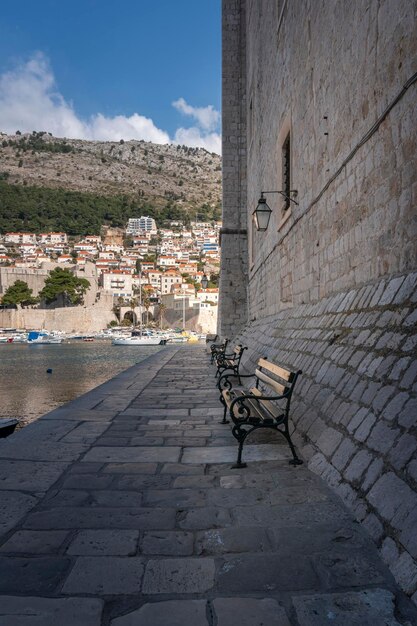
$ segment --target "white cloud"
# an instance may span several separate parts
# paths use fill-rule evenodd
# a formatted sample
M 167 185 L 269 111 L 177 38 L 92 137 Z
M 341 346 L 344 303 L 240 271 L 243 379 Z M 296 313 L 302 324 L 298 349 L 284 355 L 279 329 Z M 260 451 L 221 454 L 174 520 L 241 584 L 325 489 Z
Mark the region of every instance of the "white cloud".
M 88 139 L 107 141 L 117 141 L 121 139 L 142 139 L 156 143 L 163 144 L 170 143 L 169 135 L 164 131 L 156 127 L 151 119 L 147 118 L 136 113 L 129 117 L 119 115 L 112 118 L 106 117 L 99 113 L 91 118 L 88 128 L 89 134 Z
M 174 141 L 179 144 L 194 147 L 202 147 L 210 152 L 214 152 L 221 155 L 221 136 L 217 133 L 202 134 L 200 129 L 196 127 L 191 127 L 189 128 L 180 128 L 176 130 Z
M 25 133 L 34 130 L 46 130 L 57 136 L 77 137 L 84 138 L 86 131 L 85 124 L 79 120 L 72 108 L 55 89 L 55 81 L 47 59 L 39 52 L 28 62 L 0 76 L 0 129 L 9 132 L 14 132 L 18 129 Z
M 186 115 L 190 116 L 196 120 L 197 120 L 199 126 L 205 131 L 213 131 L 218 128 L 220 121 L 220 115 L 219 111 L 215 110 L 212 105 L 201 108 L 190 106 L 183 97 L 178 99 L 171 104 L 179 111 Z
M 108 117 L 98 112 L 85 121 L 79 117 L 70 103 L 58 91 L 54 75 L 46 56 L 38 52 L 27 62 L 16 66 L 13 70 L 0 75 L 0 129 L 12 134 L 17 130 L 28 132 L 44 130 L 52 133 L 54 136 L 92 140 L 113 141 L 134 139 L 163 144 L 173 142 L 206 149 L 220 153 L 221 149 L 220 135 L 212 131 L 218 126 L 220 115 L 211 105 L 204 108 L 195 108 L 189 105 L 181 98 L 173 104 L 177 109 L 195 118 L 199 127 L 177 129 L 173 138 L 165 131 L 157 127 L 151 119 L 136 113 L 129 116 L 120 115 L 112 117 Z

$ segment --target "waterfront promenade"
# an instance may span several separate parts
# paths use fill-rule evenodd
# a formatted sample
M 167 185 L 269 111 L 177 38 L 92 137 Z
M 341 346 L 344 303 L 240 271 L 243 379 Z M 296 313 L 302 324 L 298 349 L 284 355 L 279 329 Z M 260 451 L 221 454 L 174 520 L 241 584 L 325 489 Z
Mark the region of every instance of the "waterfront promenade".
M 237 449 L 229 426 L 219 425 L 222 410 L 204 345 L 167 348 L 69 404 L 53 411 L 0 444 L 0 626 L 325 626 L 414 626 L 417 622 L 415 608 L 398 589 L 372 543 L 341 502 L 305 465 L 294 468 L 288 465 L 289 451 L 272 432 L 245 446 L 246 470 L 231 470 Z

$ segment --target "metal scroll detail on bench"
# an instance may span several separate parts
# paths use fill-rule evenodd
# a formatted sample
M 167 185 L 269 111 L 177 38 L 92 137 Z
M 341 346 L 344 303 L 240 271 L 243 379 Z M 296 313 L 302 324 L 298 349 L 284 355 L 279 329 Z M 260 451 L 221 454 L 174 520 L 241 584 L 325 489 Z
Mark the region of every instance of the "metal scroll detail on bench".
M 227 339 L 226 337 L 222 343 L 214 344 L 210 345 L 211 355 L 211 364 L 213 364 L 216 358 L 221 355 L 223 354 L 224 355 L 226 351 L 229 341 L 228 337 Z
M 242 461 L 242 453 L 244 443 L 249 434 L 260 428 L 271 428 L 282 434 L 288 442 L 293 458 L 289 463 L 293 465 L 298 465 L 304 462 L 298 457 L 289 432 L 288 422 L 291 399 L 295 384 L 301 370 L 293 372 L 261 358 L 258 362 L 256 372 L 252 375 L 246 375 L 240 374 L 239 378 L 255 379 L 255 385 L 250 388 L 243 388 L 239 386 L 234 386 L 233 381 L 238 377 L 233 373 L 226 373 L 221 376 L 218 383 L 218 387 L 220 391 L 220 400 L 224 407 L 224 414 L 222 423 L 228 423 L 227 412 L 233 422 L 232 433 L 238 442 L 238 452 L 237 461 L 233 468 L 242 468 L 247 466 Z
M 227 371 L 230 374 L 234 373 L 237 377 L 240 385 L 241 384 L 240 373 L 240 365 L 243 354 L 247 347 L 244 347 L 240 344 L 235 346 L 233 352 L 229 353 L 221 353 L 215 357 L 215 365 L 217 366 L 216 377 L 217 377 L 223 374 Z

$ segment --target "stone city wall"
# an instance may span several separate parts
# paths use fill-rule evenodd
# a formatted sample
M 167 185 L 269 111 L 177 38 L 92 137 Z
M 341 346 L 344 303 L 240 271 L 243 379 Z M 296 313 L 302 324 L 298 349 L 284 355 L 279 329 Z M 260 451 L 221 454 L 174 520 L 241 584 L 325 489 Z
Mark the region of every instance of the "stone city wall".
M 110 308 L 93 306 L 89 307 L 74 307 L 50 309 L 8 309 L 0 310 L 0 327 L 6 328 L 33 329 L 57 330 L 69 333 L 75 333 L 86 334 L 99 331 L 105 329 L 111 321 L 115 320 L 115 315 Z
M 14 284 L 18 280 L 22 281 L 27 283 L 29 288 L 33 290 L 33 295 L 37 296 L 44 286 L 45 281 L 49 273 L 49 269 L 14 268 L 16 267 L 0 267 L 0 295 L 4 294 L 10 286 Z
M 32 291 L 34 296 L 38 296 L 39 292 L 43 289 L 45 282 L 51 271 L 57 267 L 64 269 L 69 269 L 57 263 L 51 262 L 49 263 L 43 263 L 41 268 L 34 268 L 0 267 L 0 296 L 6 292 L 8 288 L 18 280 L 25 282 Z M 83 267 L 71 266 L 71 269 L 78 278 L 85 278 L 89 281 L 90 285 L 84 297 L 84 303 L 88 306 L 92 305 L 96 302 L 99 289 L 97 273 L 96 267 L 94 263 L 87 261 Z M 99 297 L 106 297 L 107 292 L 102 291 Z
M 241 0 L 239 16 L 246 27 L 245 68 L 247 154 L 241 153 L 246 172 L 248 243 L 248 323 L 242 331 L 242 315 L 234 329 L 220 322 L 220 328 L 249 347 L 245 366 L 251 371 L 259 355 L 304 371 L 295 391 L 294 414 L 295 436 L 311 467 L 328 481 L 371 533 L 400 585 L 417 602 L 417 431 L 416 290 L 417 274 L 416 215 L 417 193 L 417 118 L 415 73 L 417 69 L 416 2 L 407 0 L 354 3 L 341 2 L 329 3 L 301 1 L 283 2 Z M 266 196 L 272 212 L 268 231 L 257 233 L 250 222 L 261 191 L 282 189 L 283 143 L 289 132 L 291 140 L 291 188 L 298 190 L 297 203 L 286 210 L 280 196 Z M 223 124 L 225 136 L 241 132 L 226 109 Z M 222 266 L 222 283 L 234 282 L 232 264 Z M 223 0 L 224 13 L 237 10 L 235 0 Z M 234 207 L 224 204 L 225 221 Z M 222 316 L 231 303 L 219 303 Z M 230 182 L 225 171 L 225 194 Z M 240 41 L 234 52 L 240 54 Z
M 337 291 L 342 291 L 385 276 L 417 267 L 416 223 L 417 177 L 415 158 L 417 151 L 417 84 L 413 84 L 405 91 L 374 132 L 373 127 L 377 119 L 402 91 L 403 87 L 417 69 L 417 45 L 415 15 L 416 3 L 406 0 L 359 3 L 335 2 L 330 11 L 327 3 L 287 2 L 278 32 L 278 3 L 247 1 L 247 58 L 248 144 L 247 172 L 248 226 L 262 190 L 280 190 L 283 184 L 281 146 L 287 132 L 291 132 L 291 188 L 298 190 L 297 203 L 284 212 L 281 196 L 267 195 L 267 201 L 273 211 L 268 231 L 260 234 L 250 227 L 249 319 L 272 314 L 284 307 L 315 301 Z
M 322 476 L 354 512 L 373 537 L 397 580 L 406 592 L 417 600 L 417 379 L 416 342 L 417 304 L 417 272 L 374 283 L 326 298 L 314 304 L 301 305 L 255 321 L 238 337 L 238 341 L 249 348 L 246 354 L 245 369 L 252 372 L 260 355 L 293 369 L 302 369 L 302 374 L 297 383 L 293 400 L 291 425 L 295 430 L 294 438 L 310 468 Z

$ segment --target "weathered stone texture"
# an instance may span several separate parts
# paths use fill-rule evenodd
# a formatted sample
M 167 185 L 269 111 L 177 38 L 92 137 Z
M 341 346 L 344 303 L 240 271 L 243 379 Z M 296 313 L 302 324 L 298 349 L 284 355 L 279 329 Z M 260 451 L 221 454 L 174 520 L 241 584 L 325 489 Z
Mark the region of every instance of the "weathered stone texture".
M 246 127 L 245 38 L 245 15 L 240 0 L 225 2 L 223 13 L 223 35 L 222 39 L 223 59 L 222 110 L 228 121 L 222 136 L 223 208 L 223 226 L 221 238 L 221 263 L 225 271 L 221 274 L 220 283 L 221 303 L 219 307 L 220 314 L 219 331 L 223 336 L 230 336 L 247 323 L 247 267 L 246 204 L 246 168 L 245 164 L 246 144 L 245 131 Z
M 257 2 L 253 0 L 223 0 L 225 50 L 223 76 L 225 93 L 240 93 L 242 107 L 247 111 L 244 125 L 241 108 L 224 107 L 223 130 L 227 142 L 234 138 L 235 154 L 223 176 L 224 197 L 235 201 L 224 204 L 224 223 L 248 227 L 247 325 L 243 330 L 242 302 L 237 309 L 228 291 L 221 292 L 220 329 L 248 347 L 245 366 L 252 371 L 260 355 L 303 370 L 294 404 L 295 436 L 314 470 L 326 479 L 379 543 L 387 536 L 395 542 L 399 557 L 391 569 L 404 590 L 415 599 L 416 534 L 417 368 L 416 349 L 417 257 L 416 234 L 417 170 L 414 163 L 417 150 L 416 80 L 410 80 L 417 66 L 416 3 L 403 0 L 372 3 L 338 3 L 337 8 L 314 2 Z M 291 188 L 298 190 L 297 203 L 285 212 L 281 196 L 267 196 L 272 213 L 268 230 L 257 234 L 252 227 L 252 214 L 262 190 L 282 190 L 282 144 L 289 131 L 291 135 Z M 221 283 L 239 291 L 242 275 L 240 255 L 247 239 L 241 235 L 241 245 L 223 250 L 230 257 L 222 267 Z M 227 18 L 240 30 L 240 37 L 228 37 Z M 398 496 L 407 493 L 407 507 Z M 241 181 L 238 198 L 236 182 Z M 246 222 L 241 216 L 246 206 Z
M 356 344 L 355 338 L 369 328 L 370 312 L 381 318 L 393 305 L 374 305 L 373 309 L 348 309 L 337 312 L 345 294 L 339 294 L 314 304 L 296 307 L 250 324 L 238 338 L 241 343 L 249 346 L 244 368 L 252 372 L 260 354 L 303 372 L 296 389 L 293 407 L 293 420 L 296 426 L 295 438 L 310 460 L 310 467 L 324 478 L 337 492 L 379 542 L 387 535 L 392 538 L 403 558 L 393 572 L 402 586 L 410 592 L 404 582 L 407 572 L 412 572 L 408 556 L 415 565 L 417 558 L 416 526 L 417 522 L 417 474 L 416 470 L 417 430 L 417 373 L 415 354 L 407 361 L 408 387 L 398 372 L 403 368 L 404 356 L 402 346 L 415 332 L 415 326 L 402 326 L 403 315 L 396 315 L 390 329 L 392 333 L 405 336 L 395 350 L 375 345 Z M 414 310 L 413 293 L 403 292 L 408 298 L 396 305 L 398 313 Z M 378 292 L 378 283 L 373 283 L 370 293 Z M 349 360 L 343 359 L 343 354 L 349 354 Z M 362 289 L 354 290 L 358 296 Z

